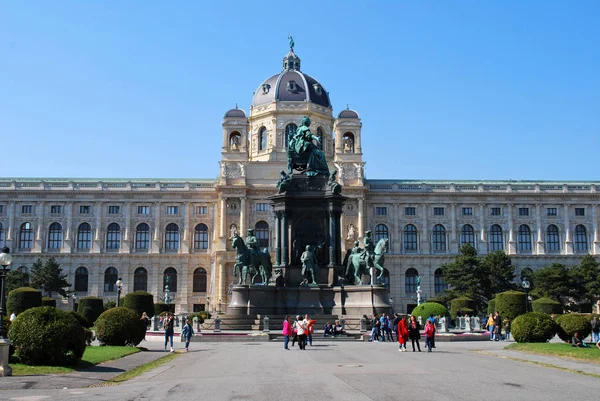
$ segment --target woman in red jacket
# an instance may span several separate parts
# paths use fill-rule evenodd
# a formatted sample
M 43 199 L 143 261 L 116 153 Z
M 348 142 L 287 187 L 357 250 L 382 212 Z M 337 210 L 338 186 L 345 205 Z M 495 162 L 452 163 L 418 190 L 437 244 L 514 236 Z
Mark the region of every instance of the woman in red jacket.
M 406 345 L 408 339 L 407 318 L 405 314 L 399 321 L 397 328 L 397 333 L 399 345 L 399 352 L 407 352 Z

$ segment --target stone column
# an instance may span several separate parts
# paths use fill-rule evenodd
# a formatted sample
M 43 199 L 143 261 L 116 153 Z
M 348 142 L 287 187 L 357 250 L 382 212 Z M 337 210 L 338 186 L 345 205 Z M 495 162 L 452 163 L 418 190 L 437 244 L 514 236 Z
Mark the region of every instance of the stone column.
M 160 253 L 161 245 L 160 243 L 161 239 L 161 212 L 160 208 L 161 206 L 160 202 L 155 202 L 155 223 L 153 239 L 152 244 L 152 248 L 151 253 Z
M 455 247 L 459 247 L 460 245 L 457 246 L 457 235 L 456 212 L 456 204 L 453 203 L 451 206 L 451 231 L 449 251 L 451 253 L 457 253 L 457 249 Z
M 274 213 L 275 217 L 275 266 L 279 266 L 281 263 L 281 212 L 276 212 Z
M 564 208 L 564 215 L 565 237 L 565 254 L 570 255 L 574 253 L 573 244 L 571 237 L 570 223 L 569 214 L 569 205 L 565 203 Z
M 44 208 L 45 204 L 42 200 L 36 204 L 35 212 L 38 216 L 37 229 L 35 241 L 34 246 L 32 250 L 33 253 L 42 253 L 45 247 L 44 240 L 44 229 L 45 231 L 44 223 L 44 217 L 45 212 Z
M 364 202 L 362 198 L 359 198 L 358 201 L 358 237 L 360 238 L 363 236 L 365 231 L 364 226 Z
M 337 265 L 341 265 L 342 261 L 342 251 L 343 247 L 342 246 L 343 242 L 342 237 L 342 231 L 341 220 L 342 212 L 335 212 L 335 226 L 336 224 L 335 231 L 335 238 L 339 238 L 341 241 L 338 243 L 336 243 L 336 253 L 335 262 Z
M 13 239 L 14 225 L 16 205 L 14 201 L 10 201 L 8 205 L 7 212 L 9 219 L 6 236 L 6 245 L 12 250 L 16 250 L 18 246 L 18 241 L 15 240 L 13 245 Z
M 69 253 L 71 252 L 72 245 L 71 236 L 72 224 L 73 206 L 73 202 L 67 202 L 65 206 L 65 210 L 67 217 L 67 226 L 65 231 L 65 235 L 62 252 Z
M 335 262 L 336 251 L 335 234 L 336 229 L 335 218 L 335 212 L 330 209 L 329 214 L 329 252 L 329 267 L 334 266 Z
M 221 198 L 220 203 L 220 209 L 219 230 L 219 237 L 223 239 L 226 235 L 226 198 Z
M 131 233 L 131 202 L 127 202 L 124 204 L 125 226 L 123 241 L 123 246 L 120 251 L 122 253 L 129 253 L 131 248 L 131 243 L 130 239 Z
M 192 206 L 189 202 L 187 202 L 181 206 L 184 208 L 183 238 L 179 252 L 182 253 L 189 253 L 191 247 L 189 242 L 190 234 L 189 235 L 190 227 L 190 210 Z
M 537 239 L 537 254 L 540 255 L 544 255 L 545 253 L 545 242 L 543 241 L 544 235 L 543 226 L 542 228 L 541 211 L 541 206 L 540 204 L 536 204 L 536 214 L 537 234 L 538 238 Z
M 285 212 L 283 212 L 281 218 L 282 241 L 282 260 L 283 266 L 287 266 L 289 263 L 289 258 L 288 243 L 289 241 L 288 236 L 288 232 L 287 217 Z
M 96 217 L 95 227 L 94 242 L 92 246 L 92 253 L 100 253 L 102 246 L 102 240 L 101 236 L 102 230 L 102 218 L 103 202 L 98 202 L 95 209 Z
M 508 212 L 508 227 L 509 231 L 508 252 L 506 252 L 510 255 L 512 254 L 516 254 L 516 246 L 514 229 L 513 214 L 513 206 L 512 204 L 508 204 L 506 205 Z
M 592 236 L 593 240 L 591 248 L 592 254 L 596 254 L 600 253 L 600 242 L 598 226 L 598 206 L 596 205 L 592 205 L 592 218 L 593 232 Z
M 425 254 L 430 253 L 430 244 L 428 232 L 427 206 L 427 204 L 423 204 L 422 206 L 423 220 L 423 228 L 422 233 L 423 231 L 423 237 L 420 242 L 420 249 L 421 253 Z
M 402 254 L 402 245 L 400 233 L 400 213 L 401 213 L 399 204 L 393 204 L 394 212 L 394 217 L 393 224 L 394 226 L 393 237 L 388 245 L 388 251 L 393 253 Z
M 479 205 L 480 223 L 480 238 L 479 243 L 480 241 L 479 251 L 483 254 L 488 253 L 488 248 L 486 235 L 485 214 L 485 203 L 484 205 L 483 203 Z
M 247 209 L 245 194 L 241 199 L 240 211 L 239 230 L 241 237 L 246 231 L 246 207 Z

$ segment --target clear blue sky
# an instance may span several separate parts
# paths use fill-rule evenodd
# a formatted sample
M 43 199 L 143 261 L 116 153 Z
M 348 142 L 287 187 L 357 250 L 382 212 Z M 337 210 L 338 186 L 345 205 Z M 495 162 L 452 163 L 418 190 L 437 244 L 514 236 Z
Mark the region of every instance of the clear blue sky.
M 280 71 L 289 33 L 293 34 L 304 71 L 319 80 L 330 93 L 335 115 L 348 104 L 362 116 L 364 156 L 367 178 L 598 180 L 600 138 L 600 1 L 343 1 L 211 2 L 189 1 L 55 1 L 8 1 L 0 2 L 0 176 L 214 178 L 218 175 L 222 114 L 236 104 L 248 111 L 253 92 L 264 79 Z

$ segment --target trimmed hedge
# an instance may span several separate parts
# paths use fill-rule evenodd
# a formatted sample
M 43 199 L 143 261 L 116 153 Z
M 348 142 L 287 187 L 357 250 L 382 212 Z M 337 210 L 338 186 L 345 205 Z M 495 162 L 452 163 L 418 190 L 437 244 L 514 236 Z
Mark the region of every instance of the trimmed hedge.
M 49 306 L 56 307 L 56 299 L 47 297 L 43 297 L 45 298 L 42 298 L 42 302 L 41 306 Z
M 153 295 L 145 291 L 134 291 L 136 292 L 129 293 L 124 297 L 122 302 L 122 306 L 129 308 L 136 311 L 140 318 L 142 315 L 144 311 L 150 319 L 154 314 L 154 304 Z
M 447 308 L 442 305 L 438 303 L 428 301 L 414 308 L 411 314 L 416 317 L 421 316 L 424 323 L 428 317 L 429 318 L 432 313 L 434 317 L 439 315 L 440 316 L 447 316 L 448 312 Z
M 492 300 L 489 300 L 487 308 L 487 314 L 494 314 L 496 310 L 495 305 L 496 302 L 495 299 L 490 299 Z
M 461 311 L 463 315 L 466 313 L 470 316 L 474 314 L 476 308 L 475 303 L 471 298 L 465 297 L 459 297 L 451 300 L 451 308 L 450 312 L 452 318 L 456 318 L 456 316 L 459 310 Z
M 518 291 L 506 291 L 496 295 L 495 300 L 495 311 L 499 313 L 503 318 L 507 318 L 512 321 L 518 316 L 526 313 L 526 306 L 527 296 L 525 293 Z
M 570 343 L 575 332 L 579 332 L 579 338 L 583 340 L 591 334 L 591 327 L 590 320 L 587 316 L 575 314 L 565 314 L 556 318 L 555 320 L 557 327 L 557 335 L 564 341 Z
M 83 328 L 71 314 L 49 306 L 28 309 L 24 312 L 12 323 L 9 334 L 11 341 L 15 348 L 17 356 L 22 363 L 29 365 L 41 365 L 62 366 L 75 365 L 80 361 L 86 347 L 86 336 Z
M 540 298 L 532 302 L 532 308 L 534 312 L 538 312 L 550 314 L 550 315 L 555 314 L 563 314 L 561 303 L 550 298 L 543 297 L 545 298 Z
M 168 306 L 166 303 L 155 303 L 154 306 L 154 314 L 160 316 L 162 312 L 167 312 L 171 311 L 171 307 L 170 303 Z
M 39 290 L 29 287 L 20 287 L 9 292 L 6 306 L 7 308 L 8 315 L 14 313 L 18 315 L 31 308 L 42 306 L 42 295 Z
M 79 299 L 77 311 L 79 313 L 87 320 L 87 327 L 92 327 L 99 316 L 104 312 L 104 307 L 102 298 L 95 297 L 89 296 L 91 297 L 84 297 Z
M 95 330 L 97 338 L 103 345 L 124 346 L 136 346 L 144 339 L 146 331 L 146 326 L 141 320 L 136 311 L 123 307 L 116 307 L 108 310 L 101 314 L 96 321 L 95 326 Z
M 544 313 L 536 312 L 530 312 L 519 316 L 511 323 L 511 333 L 514 339 L 519 343 L 530 342 L 546 342 L 554 337 L 556 330 L 556 325 L 550 316 Z

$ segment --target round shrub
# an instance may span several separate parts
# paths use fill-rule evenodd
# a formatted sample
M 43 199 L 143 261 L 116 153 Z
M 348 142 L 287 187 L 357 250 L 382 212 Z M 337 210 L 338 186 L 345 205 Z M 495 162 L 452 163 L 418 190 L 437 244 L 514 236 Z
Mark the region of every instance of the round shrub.
M 587 316 L 575 314 L 565 314 L 556 318 L 555 320 L 557 327 L 557 334 L 564 342 L 570 342 L 575 332 L 579 332 L 579 338 L 583 340 L 583 339 L 591 334 L 591 326 L 590 321 Z
M 448 310 L 443 305 L 433 302 L 428 301 L 414 308 L 411 314 L 416 317 L 421 316 L 423 323 L 428 318 L 432 313 L 434 317 L 439 315 L 440 316 L 445 316 L 448 314 Z
M 550 316 L 544 313 L 534 312 L 530 312 L 519 316 L 512 321 L 511 328 L 511 333 L 514 339 L 519 343 L 530 342 L 546 342 L 554 337 L 556 330 L 556 325 Z
M 93 326 L 98 317 L 104 312 L 104 307 L 102 299 L 97 297 L 93 297 L 84 297 L 79 299 L 78 305 L 77 312 L 83 315 L 83 317 L 88 321 L 87 326 L 89 327 Z
M 517 291 L 506 291 L 496 295 L 495 300 L 495 311 L 499 313 L 503 318 L 507 318 L 512 321 L 518 316 L 526 313 L 526 306 L 527 296 L 525 293 Z
M 532 302 L 532 308 L 534 312 L 546 313 L 550 315 L 555 314 L 562 314 L 562 307 L 561 303 L 550 298 L 544 298 L 540 298 Z
M 56 307 L 56 299 L 47 297 L 43 297 L 41 306 L 47 306 Z
M 13 312 L 18 315 L 28 309 L 38 307 L 42 305 L 42 296 L 40 291 L 36 289 L 28 287 L 20 287 L 9 292 L 6 306 L 9 315 L 13 313 Z
M 123 307 L 116 307 L 108 310 L 100 315 L 95 324 L 95 330 L 97 338 L 103 345 L 124 346 L 128 345 L 135 346 L 143 340 L 146 332 L 146 328 L 135 310 Z
M 138 314 L 140 318 L 145 311 L 150 319 L 154 314 L 154 306 L 153 295 L 145 291 L 135 291 L 126 295 L 123 299 L 122 306 L 135 310 Z
M 154 314 L 160 316 L 163 312 L 167 312 L 171 311 L 171 307 L 165 303 L 155 303 L 154 306 Z
M 9 336 L 14 346 L 19 359 L 23 363 L 30 365 L 40 365 L 63 366 L 74 365 L 79 362 L 86 348 L 86 337 L 83 328 L 71 314 L 60 310 L 54 307 L 45 306 L 30 309 L 22 313 L 12 324 L 9 332 Z
M 458 312 L 461 311 L 463 315 L 466 313 L 470 315 L 474 313 L 476 308 L 475 303 L 471 298 L 465 297 L 459 297 L 451 300 L 451 314 L 452 318 L 456 318 Z
M 495 307 L 495 303 L 496 303 L 495 299 L 490 299 L 488 303 L 487 312 L 488 316 L 490 314 L 494 314 L 496 310 Z

